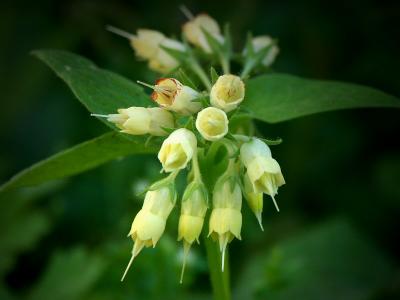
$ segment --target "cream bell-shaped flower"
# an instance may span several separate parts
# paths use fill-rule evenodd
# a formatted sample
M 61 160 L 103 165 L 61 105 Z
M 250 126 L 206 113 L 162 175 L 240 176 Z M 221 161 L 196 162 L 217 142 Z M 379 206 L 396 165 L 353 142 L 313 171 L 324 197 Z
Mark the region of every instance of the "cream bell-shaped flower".
M 154 71 L 164 74 L 168 73 L 177 68 L 181 63 L 172 56 L 165 50 L 161 47 L 165 47 L 171 49 L 180 51 L 185 53 L 185 48 L 184 44 L 172 39 L 166 38 L 159 43 L 159 48 L 155 55 L 149 58 L 149 68 Z
M 157 53 L 159 51 L 161 42 L 167 38 L 162 33 L 154 30 L 146 29 L 138 29 L 136 35 L 132 35 L 130 39 L 131 45 L 135 52 L 138 57 L 143 59 L 148 60 L 154 57 Z
M 227 112 L 231 111 L 236 108 L 243 101 L 245 94 L 245 86 L 243 81 L 238 76 L 227 74 L 219 77 L 215 84 L 213 86 L 210 93 L 210 101 L 212 106 L 219 108 Z
M 196 240 L 199 244 L 199 237 L 201 233 L 207 208 L 207 192 L 203 184 L 202 184 L 195 181 L 187 186 L 183 196 L 181 208 L 181 214 L 179 219 L 178 234 L 178 241 L 183 241 L 184 254 L 183 263 L 180 281 L 182 284 L 187 257 L 191 246 Z
M 185 48 L 184 44 L 178 41 L 168 38 L 160 32 L 148 29 L 139 29 L 136 35 L 127 32 L 112 26 L 107 26 L 108 30 L 129 40 L 132 47 L 139 58 L 149 61 L 149 68 L 160 73 L 167 73 L 178 67 L 180 63 L 172 56 L 165 51 L 162 47 L 171 48 L 169 49 L 185 52 Z
M 196 137 L 193 132 L 189 130 L 184 128 L 180 128 L 171 133 L 164 141 L 158 154 L 158 158 L 162 165 L 165 172 L 170 172 L 186 168 L 187 164 L 192 158 L 197 148 L 197 141 Z
M 272 46 L 266 54 L 261 63 L 266 67 L 270 66 L 274 62 L 276 58 L 279 53 L 279 48 L 270 36 L 259 36 L 252 39 L 252 45 L 255 53 L 266 47 L 272 45 Z
M 270 149 L 265 143 L 258 139 L 254 138 L 243 144 L 240 149 L 240 159 L 247 170 L 247 174 L 252 185 L 254 192 L 259 193 L 261 192 L 270 195 L 273 200 L 277 210 L 280 211 L 274 197 L 277 193 L 279 187 L 286 183 L 285 181 L 278 163 L 275 159 L 272 158 Z
M 199 112 L 197 116 L 196 123 L 196 127 L 199 132 L 203 137 L 205 139 L 209 141 L 216 141 L 224 137 L 228 133 L 229 127 L 229 122 L 225 112 L 223 110 L 213 107 L 207 107 Z
M 242 201 L 242 195 L 240 187 L 236 180 L 232 183 L 231 179 L 224 179 L 216 182 L 213 194 L 213 209 L 211 213 L 209 224 L 209 236 L 219 243 L 220 250 L 222 254 L 222 272 L 224 269 L 224 264 L 226 248 L 228 244 L 235 237 L 240 240 L 241 238 L 240 231 L 241 233 L 242 219 L 241 209 Z
M 183 115 L 191 115 L 199 111 L 202 107 L 199 102 L 193 101 L 201 95 L 199 93 L 188 86 L 184 85 L 177 80 L 173 78 L 161 78 L 156 81 L 155 85 L 151 85 L 139 81 L 137 82 L 141 84 L 153 89 L 153 93 L 151 94 L 151 98 L 159 105 L 165 109 L 179 113 Z
M 139 135 L 150 134 L 156 136 L 164 136 L 168 134 L 162 127 L 169 128 L 174 127 L 174 119 L 171 113 L 162 108 L 154 107 L 156 108 L 133 107 L 123 109 L 118 109 L 118 114 L 101 115 L 93 114 L 93 116 L 106 117 L 108 121 L 114 123 L 117 127 L 121 129 L 121 132 L 133 135 Z
M 142 208 L 135 217 L 128 235 L 133 239 L 134 244 L 131 258 L 122 277 L 121 281 L 123 281 L 134 259 L 144 247 L 154 247 L 162 235 L 165 229 L 166 221 L 176 202 L 174 192 L 170 186 L 164 186 L 156 190 L 147 192 L 145 198 Z
M 223 36 L 221 35 L 221 31 L 219 26 L 217 22 L 207 14 L 200 14 L 194 18 L 183 25 L 183 33 L 189 42 L 200 48 L 207 53 L 211 53 L 212 50 L 203 31 L 204 30 L 206 31 L 222 44 L 224 40 Z
M 247 174 L 246 173 L 243 177 L 243 184 L 244 186 L 243 193 L 247 203 L 252 211 L 255 215 L 260 226 L 262 231 L 264 231 L 264 229 L 262 223 L 263 200 L 263 193 L 261 192 L 258 193 L 254 192 L 253 187 L 249 178 Z

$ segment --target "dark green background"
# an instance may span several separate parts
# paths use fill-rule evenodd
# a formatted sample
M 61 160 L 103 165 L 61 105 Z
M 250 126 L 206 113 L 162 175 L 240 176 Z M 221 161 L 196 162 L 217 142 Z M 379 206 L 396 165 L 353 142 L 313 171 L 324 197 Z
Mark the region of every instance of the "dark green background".
M 285 143 L 272 149 L 282 168 L 287 182 L 277 197 L 282 213 L 276 213 L 270 200 L 265 198 L 264 232 L 260 231 L 254 218 L 244 204 L 243 242 L 233 241 L 230 252 L 233 292 L 238 299 L 368 299 L 398 299 L 400 295 L 399 253 L 400 201 L 399 111 L 387 109 L 361 109 L 314 115 L 275 125 L 256 124 L 267 137 L 281 136 Z M 0 203 L 0 299 L 186 299 L 208 299 L 211 293 L 203 245 L 192 251 L 183 287 L 178 284 L 182 246 L 175 241 L 178 209 L 174 211 L 165 234 L 155 250 L 146 250 L 139 256 L 125 282 L 121 284 L 119 278 L 129 258 L 131 241 L 125 237 L 142 200 L 133 195 L 145 184 L 158 178 L 159 165 L 154 155 L 119 160 L 68 180 L 1 196 Z M 126 41 L 105 31 L 105 25 L 110 24 L 133 32 L 138 28 L 153 28 L 178 37 L 184 19 L 178 8 L 182 1 L 3 1 L 0 5 L 0 88 L 1 94 L 0 141 L 0 182 L 4 182 L 18 171 L 51 154 L 108 130 L 82 107 L 64 84 L 43 64 L 28 54 L 32 49 L 55 48 L 72 51 L 88 57 L 97 64 L 135 80 L 152 81 L 154 77 L 142 62 L 138 62 Z M 396 1 L 243 1 L 184 1 L 193 12 L 208 12 L 221 23 L 230 22 L 237 50 L 250 29 L 255 35 L 267 33 L 278 39 L 281 51 L 274 68 L 279 71 L 312 78 L 342 80 L 371 86 L 400 97 L 400 4 Z

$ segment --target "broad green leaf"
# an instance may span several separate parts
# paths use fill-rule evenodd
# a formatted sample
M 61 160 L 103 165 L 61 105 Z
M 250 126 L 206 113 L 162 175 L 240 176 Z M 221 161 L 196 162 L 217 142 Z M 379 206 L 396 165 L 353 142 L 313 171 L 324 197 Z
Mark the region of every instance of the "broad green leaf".
M 51 260 L 41 279 L 28 296 L 27 299 L 32 300 L 40 300 L 55 299 L 62 300 L 85 299 L 85 295 L 90 291 L 94 284 L 102 274 L 105 266 L 104 258 L 91 254 L 86 250 L 82 248 L 77 248 L 67 252 L 60 252 L 55 254 Z
M 111 160 L 131 154 L 138 154 L 155 153 L 157 150 L 155 146 L 144 146 L 144 138 L 136 138 L 126 139 L 122 134 L 111 132 L 77 145 L 69 149 L 63 151 L 33 165 L 17 174 L 2 186 L 0 188 L 1 192 L 14 188 L 37 185 L 51 180 L 65 178 L 77 174 L 95 167 Z
M 141 87 L 129 80 L 115 73 L 99 68 L 91 61 L 78 55 L 64 51 L 58 50 L 39 50 L 32 53 L 44 62 L 61 78 L 66 82 L 80 102 L 92 113 L 103 114 L 116 113 L 118 108 L 126 108 L 132 106 L 152 106 L 149 96 L 144 93 Z M 100 118 L 105 124 L 114 129 L 118 129 L 104 119 Z
M 400 99 L 375 89 L 360 85 L 340 82 L 304 79 L 299 77 L 285 74 L 270 74 L 260 76 L 249 80 L 246 85 L 246 95 L 243 105 L 251 111 L 251 116 L 262 121 L 273 123 L 284 121 L 299 117 L 321 112 L 343 109 L 370 107 L 387 107 L 400 108 Z
M 241 274 L 237 287 L 237 293 L 238 299 L 259 299 L 282 300 L 290 299 L 303 300 L 317 300 L 321 299 L 330 300 L 357 300 L 370 299 L 378 291 L 388 285 L 396 272 L 393 261 L 361 235 L 344 220 L 335 220 L 308 230 L 276 245 L 268 253 L 258 257 L 254 256 L 253 260 Z

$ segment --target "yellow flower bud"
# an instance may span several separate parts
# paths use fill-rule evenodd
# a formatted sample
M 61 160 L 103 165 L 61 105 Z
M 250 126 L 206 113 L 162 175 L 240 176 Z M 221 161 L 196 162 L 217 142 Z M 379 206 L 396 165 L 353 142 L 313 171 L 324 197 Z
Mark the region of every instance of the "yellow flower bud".
M 207 208 L 207 201 L 205 192 L 200 186 L 191 191 L 189 196 L 184 195 L 181 208 L 181 213 L 179 221 L 178 236 L 178 241 L 183 239 L 185 243 L 192 244 L 195 240 L 199 243 L 199 238 L 202 228 Z M 191 187 L 189 185 L 185 192 L 186 195 Z
M 166 38 L 158 45 L 160 46 L 156 54 L 149 58 L 149 68 L 157 72 L 164 74 L 168 73 L 177 68 L 181 63 L 163 49 L 162 50 L 161 46 L 171 49 L 176 50 L 183 52 L 185 51 L 185 46 L 181 43 L 175 40 Z
M 166 131 L 161 128 L 164 127 L 169 128 L 174 127 L 174 119 L 171 113 L 161 108 L 130 107 L 126 109 L 119 109 L 117 114 L 111 114 L 106 116 L 108 121 L 115 123 L 117 127 L 121 129 L 121 133 L 122 132 L 134 135 L 140 135 L 149 134 L 157 136 L 162 136 L 167 135 Z
M 210 101 L 213 106 L 221 109 L 228 112 L 236 108 L 243 101 L 245 94 L 245 86 L 242 80 L 237 76 L 228 74 L 220 76 L 216 82 L 213 86 L 210 93 Z
M 144 29 L 139 29 L 136 36 L 132 36 L 130 39 L 131 45 L 135 52 L 137 56 L 143 59 L 147 60 L 153 58 L 157 54 L 160 45 L 162 41 L 167 38 L 160 32 L 154 30 Z
M 231 182 L 231 178 L 226 180 L 218 180 L 214 189 L 213 198 L 213 209 L 211 213 L 209 224 L 209 235 L 215 240 L 219 241 L 220 250 L 222 253 L 222 271 L 224 267 L 224 257 L 227 245 L 234 237 L 241 239 L 240 233 L 242 224 L 241 203 L 242 205 L 242 195 L 239 184 L 235 181 L 234 183 Z
M 223 44 L 224 39 L 221 33 L 218 23 L 214 19 L 209 16 L 205 14 L 200 14 L 193 19 L 189 21 L 183 25 L 183 33 L 188 40 L 190 42 L 196 46 L 200 48 L 207 53 L 211 53 L 212 50 L 202 30 L 202 29 L 206 31 L 211 35 L 218 41 Z
M 263 200 L 263 193 L 258 193 L 254 192 L 253 187 L 247 174 L 245 174 L 243 179 L 244 183 L 244 188 L 243 193 L 248 204 L 250 208 L 255 215 L 257 219 L 262 230 L 264 230 L 263 227 L 262 222 Z
M 144 247 L 148 247 L 152 246 L 154 247 L 162 235 L 165 229 L 166 221 L 175 204 L 175 197 L 171 187 L 165 186 L 157 190 L 147 192 L 145 198 L 142 209 L 137 214 L 132 224 L 131 229 L 128 235 L 133 239 L 134 244 L 131 258 L 121 280 L 122 281 L 126 275 L 134 259 Z
M 165 172 L 170 172 L 186 168 L 188 162 L 192 159 L 193 155 L 197 148 L 197 140 L 193 132 L 189 130 L 184 128 L 180 128 L 171 133 L 168 138 L 165 139 L 158 154 L 158 158 L 162 164 L 163 168 Z
M 201 233 L 207 208 L 207 192 L 203 184 L 195 181 L 188 185 L 183 196 L 181 210 L 181 214 L 179 219 L 178 234 L 178 241 L 183 240 L 184 255 L 180 281 L 182 284 L 186 261 L 191 245 L 196 240 L 199 244 L 199 237 Z
M 272 158 L 270 149 L 265 143 L 258 139 L 254 138 L 252 140 L 242 145 L 240 151 L 240 159 L 247 169 L 247 174 L 252 185 L 255 193 L 265 193 L 271 196 L 278 211 L 279 210 L 274 197 L 277 193 L 278 188 L 285 183 L 280 167 L 277 161 Z
M 268 67 L 269 66 L 274 62 L 279 52 L 279 47 L 274 43 L 273 39 L 269 36 L 261 36 L 253 38 L 252 43 L 255 52 L 257 52 L 266 47 L 272 45 L 272 46 L 263 59 L 262 62 L 263 65 Z
M 201 109 L 201 103 L 192 101 L 200 96 L 198 92 L 189 87 L 184 85 L 177 80 L 173 78 L 163 78 L 156 81 L 156 84 L 152 87 L 154 91 L 151 96 L 153 100 L 163 107 L 169 110 L 177 112 L 184 115 L 190 115 L 197 112 Z
M 227 118 L 226 114 L 223 110 L 213 107 L 207 107 L 198 113 L 196 121 L 196 127 L 199 132 L 206 140 L 211 141 L 216 141 L 224 137 L 228 132 L 228 124 L 229 122 Z

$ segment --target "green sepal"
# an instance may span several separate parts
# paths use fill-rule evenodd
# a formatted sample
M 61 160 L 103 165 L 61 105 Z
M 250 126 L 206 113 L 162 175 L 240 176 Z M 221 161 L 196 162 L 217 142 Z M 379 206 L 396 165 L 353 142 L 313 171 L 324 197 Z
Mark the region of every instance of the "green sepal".
M 162 179 L 157 181 L 149 186 L 146 190 L 141 193 L 142 194 L 145 192 L 159 190 L 163 188 L 168 188 L 170 193 L 171 199 L 173 204 L 175 204 L 177 199 L 177 194 L 175 182 L 176 173 L 175 175 L 174 172 L 168 176 Z M 177 172 L 179 171 L 174 171 Z
M 161 126 L 159 127 L 161 128 L 166 132 L 169 134 L 170 134 L 176 130 L 177 130 L 177 128 L 173 128 Z
M 161 48 L 165 51 L 172 57 L 176 59 L 177 61 L 182 62 L 186 62 L 187 60 L 187 53 L 185 50 L 184 52 L 179 50 L 174 49 L 161 45 L 160 44 L 160 48 Z
M 203 33 L 206 38 L 207 42 L 210 47 L 212 51 L 212 53 L 219 55 L 223 54 L 224 51 L 223 44 L 222 44 L 211 34 L 206 30 L 207 29 L 202 28 L 201 29 Z
M 278 145 L 282 143 L 283 142 L 282 138 L 271 139 L 259 138 L 257 138 L 263 141 L 265 143 L 270 146 Z
M 246 61 L 255 55 L 255 53 L 252 41 L 253 40 L 253 36 L 251 32 L 249 32 L 248 31 L 247 36 L 245 47 L 242 53 L 243 57 L 244 55 L 245 61 Z
M 188 86 L 197 91 L 199 90 L 198 86 L 197 86 L 184 70 L 181 68 L 179 68 L 176 73 L 176 75 L 179 79 L 180 82 L 184 85 Z
M 214 67 L 211 66 L 210 71 L 210 75 L 212 84 L 216 84 L 214 83 L 218 80 L 219 76 Z
M 204 108 L 205 107 L 206 107 L 210 106 L 209 95 L 206 93 L 202 93 L 201 96 L 198 97 L 191 100 L 191 102 L 198 102 L 202 104 Z
M 252 41 L 251 41 L 248 36 L 247 44 L 246 42 L 246 46 L 247 48 L 250 44 L 253 53 L 251 54 L 249 53 L 251 52 L 246 50 L 244 55 L 245 59 L 243 69 L 241 73 L 241 78 L 246 78 L 255 67 L 259 66 L 270 50 L 277 44 L 277 40 L 273 40 L 271 44 L 267 46 L 263 47 L 263 48 L 256 52 L 254 52 L 254 49 L 252 45 Z
M 208 208 L 208 192 L 205 186 L 202 182 L 198 181 L 192 181 L 186 188 L 183 195 L 182 200 L 182 202 L 184 202 L 191 198 L 192 194 L 197 190 L 201 190 L 199 191 L 201 192 L 206 205 L 207 205 Z

